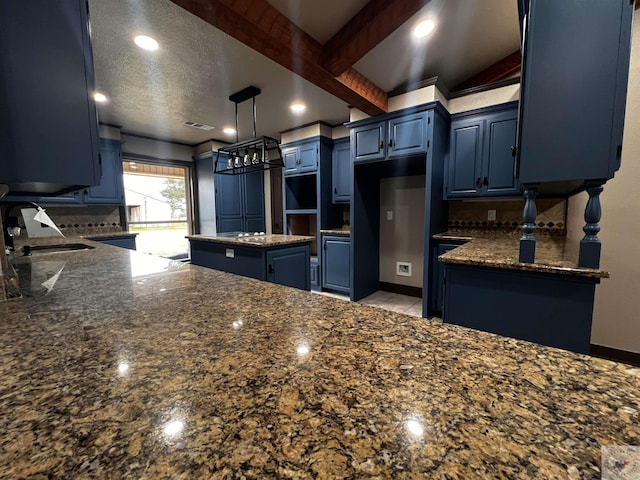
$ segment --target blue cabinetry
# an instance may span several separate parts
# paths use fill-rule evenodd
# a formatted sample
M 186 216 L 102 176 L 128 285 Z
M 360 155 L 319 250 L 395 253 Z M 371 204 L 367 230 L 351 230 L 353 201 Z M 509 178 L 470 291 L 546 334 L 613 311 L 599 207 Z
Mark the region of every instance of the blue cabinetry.
M 309 243 L 298 243 L 294 245 L 258 246 L 251 246 L 222 242 L 204 241 L 190 238 L 191 260 L 192 264 L 215 269 L 235 274 L 305 290 L 311 290 Z
M 452 116 L 449 147 L 446 163 L 446 175 L 445 198 L 520 195 L 520 188 L 516 176 L 516 156 L 517 102 L 510 103 L 466 112 Z
M 438 257 L 456 248 L 465 242 L 458 242 L 448 241 L 441 243 L 436 243 L 433 249 L 433 263 L 434 267 L 433 271 L 432 280 L 430 285 L 431 293 L 430 297 L 432 302 L 431 309 L 434 314 L 442 314 L 444 301 L 445 279 L 445 269 L 442 262 L 438 261 Z
M 346 293 L 350 293 L 350 238 L 347 236 L 338 236 L 322 235 L 322 247 L 323 253 L 322 260 L 323 264 L 322 269 L 322 287 L 328 289 Z
M 316 140 L 309 142 L 304 142 L 295 145 L 282 148 L 282 153 L 285 165 L 284 170 L 284 175 L 305 173 L 312 172 L 317 170 L 320 144 Z
M 297 246 L 287 248 L 270 250 L 266 252 L 267 276 L 267 281 L 278 284 L 302 289 L 306 290 L 310 290 L 310 256 L 308 246 Z
M 553 193 L 568 193 L 584 185 L 584 180 L 605 180 L 611 178 L 620 166 L 630 52 L 630 43 L 634 2 L 627 0 L 565 0 L 558 2 L 543 0 L 521 1 L 521 13 L 526 13 L 520 97 L 519 179 L 522 184 L 553 182 Z
M 332 182 L 333 188 L 332 197 L 334 203 L 346 203 L 350 201 L 351 197 L 352 170 L 349 138 L 335 140 L 332 155 Z
M 454 324 L 582 353 L 589 353 L 595 285 L 600 281 L 596 278 L 471 266 L 445 263 L 446 279 L 443 318 L 444 322 Z
M 241 175 L 223 175 L 219 174 L 214 176 L 216 196 L 216 224 L 218 233 L 239 231 L 246 232 L 260 232 L 265 231 L 264 196 L 264 179 L 262 170 Z
M 95 104 L 92 96 L 95 90 L 94 73 L 86 0 L 50 1 L 22 0 L 0 2 L 0 113 L 0 183 L 8 184 L 11 193 L 22 195 L 55 195 L 99 184 L 101 172 L 99 161 L 98 126 Z
M 28 200 L 44 205 L 124 205 L 123 169 L 121 151 L 121 144 L 120 140 L 105 139 L 101 138 L 99 143 L 102 168 L 100 183 L 96 186 L 56 196 L 48 196 L 44 197 L 36 196 L 21 196 L 9 195 L 3 198 L 3 201 L 13 201 Z
M 100 153 L 102 165 L 102 176 L 99 185 L 86 189 L 83 193 L 83 203 L 88 204 L 97 204 L 101 205 L 110 204 L 124 204 L 123 167 L 121 153 L 121 142 L 117 140 L 105 139 L 100 139 Z
M 115 235 L 111 237 L 99 236 L 101 237 L 92 237 L 88 236 L 87 239 L 102 243 L 109 245 L 132 250 L 136 250 L 136 234 L 128 236 Z
M 387 120 L 370 123 L 353 128 L 351 135 L 351 141 L 353 149 L 354 163 L 361 163 L 408 156 L 427 152 L 428 146 L 428 129 L 431 122 L 431 113 L 427 111 L 393 116 Z

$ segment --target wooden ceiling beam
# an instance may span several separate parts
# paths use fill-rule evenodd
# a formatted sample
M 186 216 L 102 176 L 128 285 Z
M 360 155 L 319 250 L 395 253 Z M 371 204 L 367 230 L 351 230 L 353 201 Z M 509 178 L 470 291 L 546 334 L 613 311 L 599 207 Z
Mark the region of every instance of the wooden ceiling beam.
M 463 90 L 503 80 L 512 76 L 520 70 L 522 57 L 520 50 L 517 50 L 463 82 L 451 91 Z
M 431 0 L 371 0 L 326 43 L 323 48 L 323 66 L 335 76 L 339 76 L 353 65 L 428 3 Z
M 322 66 L 322 45 L 298 27 L 265 0 L 171 0 L 176 4 L 244 44 L 340 99 L 370 115 L 378 115 L 387 111 L 387 93 L 351 68 L 337 78 Z

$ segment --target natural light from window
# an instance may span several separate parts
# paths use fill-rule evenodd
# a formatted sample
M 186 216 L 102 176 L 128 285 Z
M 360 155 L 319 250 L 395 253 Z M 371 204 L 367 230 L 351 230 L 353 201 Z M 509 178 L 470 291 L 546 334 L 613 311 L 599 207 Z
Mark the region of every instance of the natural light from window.
M 188 207 L 186 188 L 186 169 L 179 167 L 172 167 L 124 161 L 124 176 L 125 198 L 129 231 L 138 234 L 136 241 L 138 251 L 158 256 L 180 259 L 188 257 L 189 247 L 188 241 L 185 237 L 188 233 Z

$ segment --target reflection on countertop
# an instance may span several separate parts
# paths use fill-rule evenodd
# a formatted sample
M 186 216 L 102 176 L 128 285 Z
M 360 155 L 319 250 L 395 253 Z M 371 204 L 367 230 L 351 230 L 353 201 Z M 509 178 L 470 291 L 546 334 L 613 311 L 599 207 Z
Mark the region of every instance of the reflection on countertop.
M 256 247 L 266 247 L 310 242 L 314 240 L 313 236 L 293 235 L 273 234 L 269 235 L 228 236 L 218 235 L 219 236 L 196 235 L 190 235 L 186 236 L 189 240 L 228 244 L 232 245 Z
M 16 259 L 19 265 L 29 265 L 32 295 L 0 304 L 0 367 L 0 405 L 3 433 L 0 443 L 0 478 L 459 478 L 520 478 L 524 479 L 599 478 L 600 446 L 635 444 L 640 436 L 640 371 L 624 365 L 375 308 L 95 243 L 95 250 Z M 47 294 L 40 281 L 59 272 L 55 285 Z
M 465 241 L 466 243 L 438 257 L 441 262 L 530 271 L 598 278 L 609 278 L 609 272 L 603 270 L 578 267 L 579 243 L 568 241 L 566 236 L 550 234 L 537 234 L 537 240 L 535 262 L 530 264 L 519 262 L 519 241 L 522 234 L 519 230 L 491 231 L 476 229 L 459 229 L 436 234 L 432 238 L 436 240 Z

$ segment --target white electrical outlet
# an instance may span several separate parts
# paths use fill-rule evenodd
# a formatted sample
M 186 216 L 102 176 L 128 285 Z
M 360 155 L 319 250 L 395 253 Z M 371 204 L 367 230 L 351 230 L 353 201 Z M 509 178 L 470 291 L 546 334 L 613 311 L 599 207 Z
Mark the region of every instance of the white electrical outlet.
M 234 249 L 228 248 L 226 248 L 225 254 L 227 258 L 234 258 Z
M 396 265 L 396 275 L 400 276 L 411 277 L 412 275 L 412 264 L 409 262 L 397 262 Z
M 389 210 L 388 212 L 387 210 L 386 216 L 387 220 L 393 220 L 393 211 Z
M 487 220 L 490 221 L 495 221 L 497 217 L 496 218 L 497 211 L 495 210 L 488 210 Z

